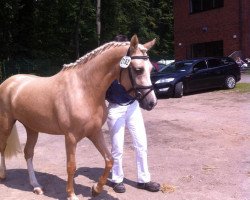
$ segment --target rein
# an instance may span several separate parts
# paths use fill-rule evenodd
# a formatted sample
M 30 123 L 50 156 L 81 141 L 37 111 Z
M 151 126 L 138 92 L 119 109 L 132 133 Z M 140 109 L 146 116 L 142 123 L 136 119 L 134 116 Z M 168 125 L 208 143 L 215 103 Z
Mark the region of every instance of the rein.
M 126 91 L 127 93 L 128 94 L 132 92 L 133 91 L 135 92 L 135 96 L 134 99 L 129 102 L 125 105 L 128 105 L 132 103 L 136 100 L 138 100 L 140 103 L 154 88 L 154 86 L 152 85 L 147 86 L 139 85 L 136 83 L 132 76 L 132 68 L 130 63 L 128 67 L 129 73 L 129 77 L 131 82 L 132 88 Z M 149 56 L 131 56 L 131 60 L 136 59 L 141 59 L 145 60 L 149 59 Z M 143 95 L 141 92 L 141 90 L 149 90 Z M 121 68 L 120 73 L 120 82 L 121 80 L 121 73 L 122 75 L 123 68 Z M 126 56 L 129 56 L 130 52 L 130 48 L 129 48 Z

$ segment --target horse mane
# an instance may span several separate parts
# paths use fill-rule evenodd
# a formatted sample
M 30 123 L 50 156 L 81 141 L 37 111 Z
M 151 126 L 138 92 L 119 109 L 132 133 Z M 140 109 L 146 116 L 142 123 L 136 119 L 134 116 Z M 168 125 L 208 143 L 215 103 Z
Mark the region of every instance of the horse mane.
M 105 44 L 99 47 L 88 53 L 74 62 L 75 63 L 65 64 L 64 63 L 62 70 L 66 70 L 72 68 L 73 68 L 81 64 L 87 63 L 87 62 L 103 52 L 107 49 L 108 49 L 112 47 L 124 46 L 130 44 L 130 42 L 114 42 L 114 41 Z

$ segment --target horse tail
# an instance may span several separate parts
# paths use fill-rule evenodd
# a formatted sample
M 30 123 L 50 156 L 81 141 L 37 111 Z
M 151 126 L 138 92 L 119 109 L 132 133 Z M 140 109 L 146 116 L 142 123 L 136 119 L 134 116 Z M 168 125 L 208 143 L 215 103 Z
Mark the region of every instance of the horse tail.
M 17 155 L 17 154 L 22 152 L 21 146 L 17 130 L 16 125 L 15 123 L 12 129 L 11 133 L 8 139 L 7 140 L 7 144 L 5 149 L 5 153 L 4 154 L 6 158 L 10 158 Z

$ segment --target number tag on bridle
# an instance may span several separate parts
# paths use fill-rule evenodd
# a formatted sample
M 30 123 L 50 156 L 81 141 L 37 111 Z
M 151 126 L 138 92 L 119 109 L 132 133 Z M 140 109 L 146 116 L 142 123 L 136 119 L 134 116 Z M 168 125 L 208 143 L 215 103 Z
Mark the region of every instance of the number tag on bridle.
M 128 56 L 124 56 L 121 60 L 120 63 L 120 67 L 122 68 L 126 68 L 130 65 L 131 59 L 132 58 Z

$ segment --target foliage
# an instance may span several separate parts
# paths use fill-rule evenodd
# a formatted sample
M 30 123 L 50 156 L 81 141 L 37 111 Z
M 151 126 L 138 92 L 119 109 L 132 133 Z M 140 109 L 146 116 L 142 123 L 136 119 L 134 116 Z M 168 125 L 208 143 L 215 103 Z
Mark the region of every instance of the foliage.
M 0 60 L 23 58 L 30 59 L 51 59 L 55 58 L 60 59 L 62 63 L 76 59 L 76 51 L 79 51 L 80 56 L 97 47 L 98 41 L 96 30 L 96 1 L 88 0 L 1 0 L 0 5 Z M 124 34 L 130 37 L 136 33 L 139 37 L 142 43 L 147 41 L 153 38 L 157 38 L 157 44 L 152 53 L 153 57 L 173 58 L 173 4 L 172 0 L 153 0 L 149 1 L 141 0 L 110 0 L 108 1 L 101 1 L 101 44 L 113 40 L 114 36 L 118 34 Z M 78 44 L 80 48 L 76 48 Z
M 155 1 L 131 0 L 123 0 L 119 1 L 113 0 L 102 2 L 103 9 L 102 10 L 102 19 L 106 19 L 102 23 L 102 40 L 105 42 L 111 40 L 115 35 L 120 34 L 124 34 L 130 37 L 135 33 L 139 36 L 142 42 L 145 42 L 153 38 L 157 38 L 157 44 L 153 51 L 152 56 L 162 58 L 160 57 L 169 58 L 173 58 L 173 2 L 164 0 Z

